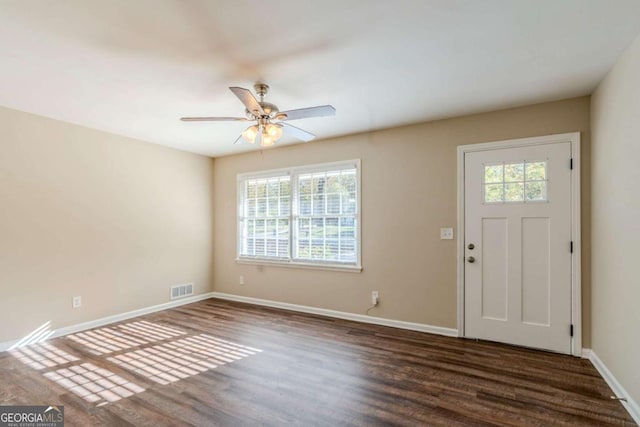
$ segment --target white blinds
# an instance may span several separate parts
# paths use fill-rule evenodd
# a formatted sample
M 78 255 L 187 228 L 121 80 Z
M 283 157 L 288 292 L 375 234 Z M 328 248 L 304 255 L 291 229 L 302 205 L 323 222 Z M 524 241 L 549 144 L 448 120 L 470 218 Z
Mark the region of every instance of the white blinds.
M 359 184 L 358 161 L 335 164 L 311 166 L 280 171 L 271 171 L 268 176 L 246 174 L 239 177 L 238 256 L 245 259 L 262 259 L 292 263 L 321 264 L 359 265 Z

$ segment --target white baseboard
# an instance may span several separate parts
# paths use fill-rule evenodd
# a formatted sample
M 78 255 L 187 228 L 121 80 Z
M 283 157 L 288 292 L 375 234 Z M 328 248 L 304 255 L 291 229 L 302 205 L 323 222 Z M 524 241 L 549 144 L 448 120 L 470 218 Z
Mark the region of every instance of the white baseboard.
M 147 314 L 160 311 L 179 306 L 211 298 L 213 293 L 204 293 L 152 306 L 139 309 L 94 320 L 78 324 L 60 328 L 54 330 L 48 339 L 67 335 L 121 321 Z M 10 341 L 0 343 L 0 352 L 8 350 L 21 341 L 21 339 Z
M 616 397 L 627 399 L 621 402 L 624 407 L 638 425 L 640 425 L 640 407 L 637 402 L 633 399 L 593 350 L 589 349 L 583 349 L 583 358 L 589 359 L 593 365 L 603 378 L 612 390 Z
M 380 325 L 441 335 L 452 337 L 457 337 L 458 333 L 457 329 L 448 328 L 418 323 L 407 322 L 364 315 L 326 309 L 261 299 L 216 292 L 212 292 L 211 297 L 215 298 L 264 306 L 319 315 L 360 322 Z

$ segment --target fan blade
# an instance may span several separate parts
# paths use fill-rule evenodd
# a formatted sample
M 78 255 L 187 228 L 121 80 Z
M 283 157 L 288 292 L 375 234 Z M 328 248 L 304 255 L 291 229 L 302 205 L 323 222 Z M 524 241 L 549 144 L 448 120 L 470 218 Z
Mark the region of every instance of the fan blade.
M 250 119 L 239 117 L 183 117 L 179 120 L 187 122 L 198 121 L 247 121 Z
M 241 140 L 243 135 L 241 133 L 238 138 L 235 140 L 233 144 L 235 145 L 236 144 Z
M 246 107 L 248 111 L 256 115 L 263 115 L 265 114 L 261 106 L 251 92 L 247 89 L 242 88 L 238 87 L 228 87 L 240 100 Z
M 325 106 L 320 106 L 298 109 L 286 111 L 283 111 L 277 114 L 286 114 L 287 117 L 282 119 L 288 121 L 292 120 L 296 120 L 306 118 L 318 117 L 331 116 L 335 115 L 336 111 L 334 107 L 330 105 L 323 105 Z
M 297 127 L 284 122 L 280 122 L 279 124 L 283 125 L 283 131 L 287 134 L 305 142 L 312 141 L 315 137 L 315 135 L 311 133 Z

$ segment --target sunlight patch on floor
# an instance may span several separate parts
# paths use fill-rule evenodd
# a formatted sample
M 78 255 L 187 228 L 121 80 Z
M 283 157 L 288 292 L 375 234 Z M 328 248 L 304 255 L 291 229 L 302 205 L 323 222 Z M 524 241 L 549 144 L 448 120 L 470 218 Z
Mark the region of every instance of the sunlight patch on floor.
M 35 344 L 18 348 L 14 350 L 10 350 L 10 353 L 19 360 L 28 366 L 37 370 L 41 370 L 63 364 L 79 360 L 78 358 L 60 349 L 49 343 L 43 343 Z
M 174 328 L 169 327 L 146 321 L 139 321 L 114 326 L 95 329 L 70 335 L 69 338 L 87 347 L 91 353 L 98 355 L 106 354 L 128 349 L 150 343 L 174 338 L 186 334 L 184 331 Z
M 53 381 L 89 402 L 95 403 L 99 406 L 108 403 L 114 402 L 145 390 L 143 388 L 105 369 L 96 366 L 90 363 L 82 363 L 81 365 L 77 365 L 44 373 L 45 377 Z
M 146 377 L 160 384 L 166 385 L 222 365 L 236 361 L 258 353 L 263 350 L 256 349 L 213 337 L 205 334 L 202 334 L 168 342 L 108 358 L 108 360 L 123 367 Z
M 135 321 L 76 333 L 67 337 L 86 348 L 89 352 L 118 366 L 162 385 L 166 385 L 257 354 L 263 351 L 205 334 L 190 335 L 183 330 L 146 321 Z M 43 376 L 85 400 L 100 406 L 143 392 L 144 388 L 110 371 L 83 360 L 49 343 L 27 344 L 47 336 L 50 324 L 44 324 L 23 340 L 24 346 L 10 351 L 12 355 L 29 367 L 42 372 Z

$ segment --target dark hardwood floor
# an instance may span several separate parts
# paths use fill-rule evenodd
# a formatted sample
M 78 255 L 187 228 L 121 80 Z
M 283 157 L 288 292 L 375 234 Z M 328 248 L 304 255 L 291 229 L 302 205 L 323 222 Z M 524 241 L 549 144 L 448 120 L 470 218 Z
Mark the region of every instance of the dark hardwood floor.
M 445 337 L 225 301 L 211 299 L 0 354 L 0 404 L 64 405 L 66 426 L 156 426 L 345 425 L 468 426 L 635 425 L 620 403 L 609 399 L 612 392 L 587 360 L 498 344 Z

